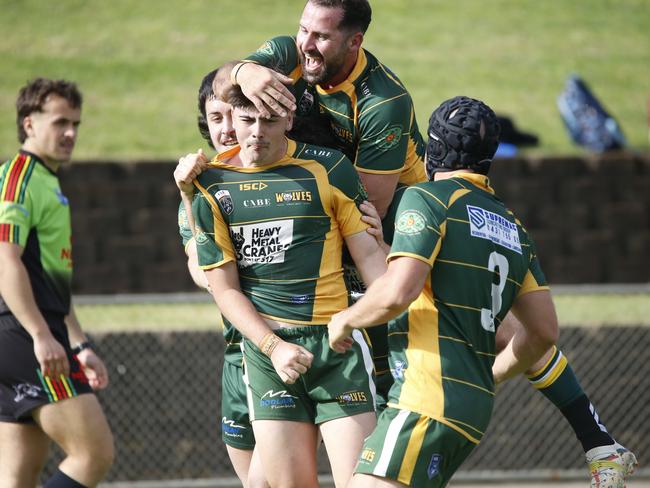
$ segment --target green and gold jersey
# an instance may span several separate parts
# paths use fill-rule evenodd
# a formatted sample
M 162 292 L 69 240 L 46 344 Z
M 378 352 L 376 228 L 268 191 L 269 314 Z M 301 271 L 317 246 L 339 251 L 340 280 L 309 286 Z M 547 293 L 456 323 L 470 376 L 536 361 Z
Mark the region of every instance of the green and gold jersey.
M 71 239 L 71 223 L 68 199 L 62 193 L 57 176 L 35 155 L 21 150 L 13 159 L 0 166 L 0 241 L 14 243 L 24 248 L 22 259 L 29 276 L 36 303 L 40 310 L 68 315 L 70 304 L 72 268 Z M 0 296 L 0 313 L 8 311 L 7 305 Z
M 408 185 L 426 181 L 423 160 L 425 146 L 417 125 L 412 99 L 400 80 L 368 51 L 361 49 L 355 67 L 345 81 L 330 89 L 325 89 L 318 85 L 312 87 L 303 79 L 295 38 L 288 36 L 279 36 L 268 41 L 246 59 L 258 63 L 290 76 L 294 81 L 293 87 L 297 102 L 297 116 L 307 116 L 319 113 L 327 115 L 333 131 L 340 143 L 342 150 L 354 164 L 358 171 L 376 174 L 389 174 L 400 173 L 400 182 Z
M 488 424 L 493 407 L 494 389 L 492 366 L 495 356 L 495 330 L 517 297 L 525 293 L 547 288 L 532 241 L 522 225 L 494 194 L 487 177 L 476 174 L 464 174 L 459 177 L 414 185 L 404 191 L 398 208 L 394 236 L 388 260 L 406 256 L 423 261 L 432 267 L 422 292 L 404 313 L 389 323 L 390 367 L 396 381 L 389 398 L 389 405 L 426 415 L 450 426 L 474 442 L 479 442 Z
M 344 237 L 365 231 L 368 226 L 362 222 L 358 206 L 367 197 L 357 174 L 349 160 L 339 151 L 287 140 L 288 146 L 285 157 L 273 164 L 257 167 L 240 168 L 222 162 L 237 154 L 239 146 L 219 155 L 195 183 L 201 193 L 193 203 L 199 264 L 204 270 L 219 266 L 231 261 L 237 263 L 241 289 L 262 316 L 294 324 L 313 325 L 326 325 L 331 316 L 349 305 L 348 295 L 343 276 L 341 259 Z
M 220 317 L 219 321 L 222 325 L 224 338 L 226 345 L 224 353 L 224 360 L 231 363 L 239 365 L 242 365 L 243 354 L 240 345 L 242 337 L 239 331 Z M 194 240 L 192 230 L 190 227 L 186 210 L 183 202 L 181 201 L 178 212 L 178 222 L 179 232 L 183 246 L 187 255 L 187 247 Z M 202 198 L 202 196 L 198 196 L 195 198 Z

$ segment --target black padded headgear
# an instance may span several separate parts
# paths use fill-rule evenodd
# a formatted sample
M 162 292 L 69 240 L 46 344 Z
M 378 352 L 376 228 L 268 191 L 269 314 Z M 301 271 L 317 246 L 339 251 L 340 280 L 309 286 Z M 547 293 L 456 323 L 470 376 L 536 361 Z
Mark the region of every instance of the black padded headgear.
M 452 171 L 462 169 L 470 169 L 477 173 L 484 174 L 488 173 L 492 158 L 497 150 L 500 128 L 497 118 L 493 110 L 481 101 L 462 96 L 457 96 L 442 103 L 432 114 L 429 121 L 428 138 L 425 160 L 425 169 L 429 179 L 433 178 L 434 173 L 442 171 Z

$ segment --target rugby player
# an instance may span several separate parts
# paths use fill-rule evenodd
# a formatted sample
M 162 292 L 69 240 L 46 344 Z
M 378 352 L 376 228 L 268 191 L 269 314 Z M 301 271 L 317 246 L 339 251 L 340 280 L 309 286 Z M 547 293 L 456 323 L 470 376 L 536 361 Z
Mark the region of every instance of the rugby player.
M 344 241 L 365 280 L 371 282 L 385 270 L 385 255 L 362 221 L 358 207 L 367 195 L 350 161 L 343 154 L 332 149 L 295 142 L 284 137 L 292 123 L 292 115 L 263 117 L 237 87 L 231 87 L 222 98 L 233 106 L 233 124 L 240 145 L 219 155 L 195 182 L 198 191 L 191 206 L 197 229 L 196 239 L 199 260 L 224 318 L 243 333 L 250 415 L 266 478 L 271 486 L 317 486 L 316 451 L 318 432 L 322 435 L 337 486 L 344 486 L 350 478 L 363 439 L 375 425 L 371 353 L 362 335 L 356 334 L 351 342 L 351 353 L 341 358 L 328 350 L 325 326 L 331 315 L 349 303 L 341 268 L 342 248 Z M 195 190 L 178 185 L 185 194 Z
M 406 188 L 398 208 L 387 272 L 372 285 L 358 303 L 334 316 L 328 326 L 333 350 L 344 353 L 348 346 L 347 338 L 353 331 L 389 320 L 390 365 L 395 379 L 387 409 L 383 411 L 373 434 L 365 442 L 351 487 L 379 487 L 396 486 L 443 487 L 481 439 L 491 415 L 495 390 L 492 368 L 496 353 L 495 328 L 511 307 L 524 326 L 524 334 L 518 334 L 496 359 L 501 379 L 525 371 L 557 340 L 557 323 L 554 307 L 530 237 L 495 195 L 486 176 L 498 142 L 499 125 L 493 111 L 481 102 L 461 96 L 444 102 L 433 114 L 426 168 L 431 181 Z
M 387 212 L 396 188 L 426 180 L 423 166 L 424 144 L 418 128 L 411 96 L 397 76 L 361 45 L 371 20 L 371 8 L 367 0 L 309 0 L 304 7 L 296 37 L 280 36 L 267 41 L 241 64 L 232 67 L 231 77 L 263 114 L 296 109 L 296 114 L 319 122 L 324 116 L 337 142 L 336 147 L 346 154 L 354 164 L 373 204 L 382 218 Z M 392 382 L 387 365 L 387 351 L 385 326 L 368 329 L 372 345 L 376 372 L 378 408 L 383 408 L 387 392 Z M 363 293 L 365 286 L 353 267 L 345 260 L 346 278 L 354 295 Z M 392 227 L 392 223 L 384 222 L 384 227 Z
M 106 367 L 83 332 L 72 308 L 70 292 L 72 269 L 70 211 L 67 198 L 61 191 L 57 174 L 59 167 L 70 160 L 76 142 L 81 115 L 82 97 L 75 84 L 67 81 L 36 78 L 21 89 L 16 102 L 18 134 L 22 147 L 16 156 L 0 167 L 0 485 L 4 488 L 21 488 L 36 487 L 52 440 L 67 454 L 56 471 L 43 485 L 47 488 L 67 488 L 94 487 L 103 479 L 113 462 L 114 451 L 112 434 L 100 405 L 92 391 L 105 388 L 109 381 Z
M 609 435 L 567 361 L 554 344 L 544 355 L 525 372 L 531 384 L 542 392 L 563 414 L 573 428 L 585 451 L 590 471 L 592 488 L 618 488 L 624 486 L 626 477 L 632 473 L 637 463 L 634 454 L 619 444 Z M 504 350 L 516 334 L 523 334 L 523 326 L 510 312 L 499 325 L 496 337 L 496 352 Z M 435 130 L 435 111 L 431 118 L 427 154 L 433 154 L 440 147 Z M 376 232 L 390 243 L 393 237 L 393 229 L 389 228 L 382 229 L 376 225 L 378 215 L 374 215 L 375 219 L 367 221 L 375 223 Z M 397 207 L 405 188 L 399 188 L 396 194 L 392 211 Z M 494 377 L 497 382 L 504 381 L 497 362 L 494 369 Z M 372 209 L 366 211 L 372 215 Z M 428 159 L 427 164 L 432 164 Z
M 386 214 L 398 183 L 411 184 L 426 180 L 423 168 L 424 143 L 418 129 L 412 99 L 402 83 L 392 71 L 361 46 L 371 19 L 371 9 L 367 0 L 309 0 L 304 7 L 296 37 L 280 36 L 265 42 L 258 50 L 232 69 L 231 78 L 264 115 L 270 111 L 282 112 L 295 109 L 298 116 L 316 116 L 322 112 L 326 115 L 343 151 L 353 162 L 370 196 L 370 201 L 382 217 Z
M 248 413 L 246 386 L 243 379 L 243 355 L 240 347 L 241 334 L 228 323 L 223 323 L 223 330 L 225 342 L 224 362 L 222 371 L 221 414 L 222 439 L 225 444 L 230 461 L 243 486 L 252 488 L 267 486 L 258 461 L 250 471 L 255 441 Z M 199 115 L 197 120 L 199 132 L 212 149 L 222 152 L 236 145 L 237 141 L 232 122 L 231 105 L 215 98 L 212 88 L 212 82 L 219 69 L 230 69 L 232 65 L 226 65 L 208 73 L 202 80 L 198 93 L 198 103 Z M 204 289 L 209 289 L 205 275 L 199 267 L 193 229 L 190 225 L 184 201 L 180 203 L 178 216 L 179 230 L 188 260 L 187 264 L 189 273 L 196 285 Z M 201 149 L 180 158 L 175 173 L 175 179 L 189 183 L 206 167 L 209 161 Z

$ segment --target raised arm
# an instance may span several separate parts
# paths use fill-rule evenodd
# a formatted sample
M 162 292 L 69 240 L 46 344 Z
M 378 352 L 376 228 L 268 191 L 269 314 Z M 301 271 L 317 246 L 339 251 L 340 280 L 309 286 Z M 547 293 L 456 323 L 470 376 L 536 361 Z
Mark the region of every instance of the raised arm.
M 287 86 L 292 84 L 291 78 L 271 69 L 252 62 L 240 62 L 233 67 L 230 76 L 231 83 L 240 86 L 245 96 L 252 101 L 263 117 L 269 117 L 272 113 L 284 117 L 287 112 L 292 112 L 296 110 L 295 98 Z
M 178 163 L 174 171 L 174 179 L 176 184 L 180 191 L 181 203 L 183 210 L 179 209 L 179 230 L 185 246 L 185 250 L 187 257 L 187 264 L 188 270 L 194 282 L 198 287 L 209 290 L 208 284 L 203 272 L 198 265 L 198 258 L 196 246 L 196 242 L 194 238 L 195 230 L 195 224 L 192 209 L 192 204 L 194 196 L 195 188 L 192 182 L 199 174 L 205 170 L 208 160 L 200 148 L 196 153 L 192 153 L 180 158 Z

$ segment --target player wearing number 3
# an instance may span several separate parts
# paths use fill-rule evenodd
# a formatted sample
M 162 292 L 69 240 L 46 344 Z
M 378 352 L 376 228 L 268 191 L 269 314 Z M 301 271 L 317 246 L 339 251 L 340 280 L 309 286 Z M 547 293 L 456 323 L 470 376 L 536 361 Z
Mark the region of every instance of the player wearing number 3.
M 443 487 L 481 439 L 489 423 L 495 395 L 494 362 L 501 380 L 525 371 L 553 345 L 559 334 L 554 306 L 532 242 L 525 229 L 495 195 L 486 176 L 498 143 L 499 127 L 493 111 L 480 101 L 460 96 L 443 103 L 433 114 L 425 163 L 429 182 L 413 185 L 406 190 L 397 209 L 396 225 L 386 273 L 376 280 L 359 302 L 334 316 L 329 324 L 330 346 L 338 352 L 344 352 L 350 331 L 389 321 L 390 368 L 396 381 L 390 392 L 388 406 L 379 419 L 374 433 L 366 440 L 350 487 L 391 486 Z M 524 327 L 497 356 L 495 345 L 495 327 L 511 308 Z

